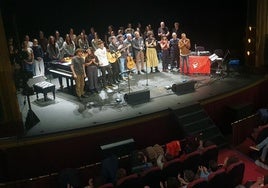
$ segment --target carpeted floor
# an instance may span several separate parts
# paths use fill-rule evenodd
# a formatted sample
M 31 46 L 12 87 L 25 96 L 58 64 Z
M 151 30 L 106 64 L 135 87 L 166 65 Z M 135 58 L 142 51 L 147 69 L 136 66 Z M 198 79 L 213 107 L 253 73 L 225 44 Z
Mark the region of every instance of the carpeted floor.
M 219 152 L 219 154 L 218 163 L 222 164 L 224 160 L 227 156 L 235 155 L 239 157 L 245 164 L 245 171 L 244 175 L 243 184 L 244 184 L 248 181 L 255 181 L 257 178 L 258 177 L 266 175 L 268 175 L 268 170 L 266 170 L 256 165 L 254 160 L 250 158 L 246 155 L 236 150 L 230 149 L 221 149 Z

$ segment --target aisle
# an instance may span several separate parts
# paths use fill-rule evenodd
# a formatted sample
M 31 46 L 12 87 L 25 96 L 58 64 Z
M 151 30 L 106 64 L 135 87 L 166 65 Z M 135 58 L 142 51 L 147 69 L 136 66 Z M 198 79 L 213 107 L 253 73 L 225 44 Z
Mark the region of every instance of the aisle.
M 268 170 L 266 170 L 256 165 L 254 161 L 253 160 L 242 153 L 238 152 L 238 151 L 226 148 L 225 149 L 221 149 L 219 152 L 218 163 L 222 164 L 227 156 L 235 155 L 239 157 L 244 163 L 245 161 L 245 171 L 244 175 L 243 184 L 251 180 L 256 180 L 258 176 L 259 177 L 264 175 L 268 175 Z

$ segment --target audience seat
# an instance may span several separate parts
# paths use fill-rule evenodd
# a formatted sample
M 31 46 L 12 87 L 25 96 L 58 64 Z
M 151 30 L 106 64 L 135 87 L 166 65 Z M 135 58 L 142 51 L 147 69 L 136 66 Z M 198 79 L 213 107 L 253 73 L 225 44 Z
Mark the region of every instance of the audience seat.
M 173 159 L 169 161 L 165 162 L 162 170 L 162 177 L 164 181 L 166 181 L 168 177 L 178 177 L 176 176 L 180 173 L 181 174 L 183 173 L 182 162 L 183 161 L 182 158 L 176 158 L 174 159 Z
M 258 126 L 258 127 L 254 129 L 253 133 L 252 133 L 250 138 L 252 142 L 250 142 L 252 143 L 247 145 L 248 149 L 251 145 L 252 146 L 256 145 L 264 140 L 268 135 L 268 124 L 264 124 L 266 125 Z M 257 160 L 260 156 L 262 152 L 262 148 L 260 151 L 251 150 L 250 148 L 249 152 L 249 156 L 255 160 Z M 268 159 L 268 155 L 266 158 L 266 162 Z
M 140 174 L 140 176 L 142 184 L 143 187 L 147 185 L 148 186 L 154 188 L 160 188 L 160 181 L 162 180 L 161 177 L 162 173 L 161 169 L 157 166 L 153 166 L 155 167 L 152 167 L 148 169 L 147 169 Z
M 213 160 L 217 162 L 218 160 L 218 153 L 219 153 L 217 145 L 213 144 L 213 145 L 208 146 L 203 149 L 201 155 L 201 160 L 200 164 L 207 167 L 210 165 L 208 165 L 210 160 Z
M 118 188 L 134 188 L 141 187 L 141 183 L 140 178 L 137 173 L 135 173 L 130 175 L 129 175 L 125 177 L 121 178 L 118 181 L 117 179 L 116 186 Z
M 266 125 L 260 126 L 257 128 L 259 130 L 255 132 L 257 133 L 254 133 L 257 135 L 252 134 L 253 139 L 254 139 L 256 144 L 257 144 L 264 140 L 268 135 L 268 124 L 264 124 Z
M 232 164 L 225 169 L 226 171 L 226 183 L 228 183 L 228 186 L 225 187 L 234 187 L 240 184 L 242 184 L 243 179 L 244 175 L 245 167 L 245 163 L 243 161 L 239 161 L 237 162 Z
M 226 172 L 224 168 L 221 168 L 216 171 L 209 174 L 208 178 L 207 182 L 208 180 L 208 187 L 211 188 L 226 188 L 225 181 L 226 183 Z
M 200 165 L 201 159 L 201 152 L 197 150 L 195 151 L 194 151 L 185 155 L 183 158 L 182 165 L 183 163 L 182 167 L 183 165 L 183 170 L 187 170 L 185 169 L 192 170 L 193 172 L 197 172 L 198 166 Z
M 115 186 L 111 183 L 107 183 L 105 184 L 104 184 L 98 187 L 99 188 L 114 188 Z
M 204 178 L 199 178 L 191 182 L 187 185 L 187 188 L 208 188 L 208 183 L 206 179 Z

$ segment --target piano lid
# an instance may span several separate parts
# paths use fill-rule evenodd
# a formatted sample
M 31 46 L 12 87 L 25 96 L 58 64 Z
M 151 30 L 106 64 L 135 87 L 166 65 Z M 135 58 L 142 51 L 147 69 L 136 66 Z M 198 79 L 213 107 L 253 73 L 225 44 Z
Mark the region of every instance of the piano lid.
M 71 62 L 63 62 L 57 61 L 54 61 L 50 62 L 51 67 L 49 68 L 51 69 L 63 69 L 67 71 L 71 72 L 71 67 L 70 69 Z
M 64 62 L 59 64 L 62 64 L 60 65 L 66 66 L 70 66 L 71 64 L 71 62 Z

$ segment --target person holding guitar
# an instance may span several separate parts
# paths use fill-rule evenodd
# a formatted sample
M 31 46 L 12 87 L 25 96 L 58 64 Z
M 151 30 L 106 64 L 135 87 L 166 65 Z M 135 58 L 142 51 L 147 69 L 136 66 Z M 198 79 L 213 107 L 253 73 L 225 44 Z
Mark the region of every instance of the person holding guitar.
M 110 42 L 108 47 L 109 49 L 110 54 L 111 52 L 110 56 L 111 56 L 116 59 L 114 60 L 116 61 L 112 60 L 112 62 L 110 57 L 109 60 L 109 61 L 112 67 L 113 77 L 112 75 L 113 83 L 113 84 L 117 84 L 120 83 L 119 76 L 119 65 L 118 58 L 122 55 L 118 48 L 119 47 L 118 45 L 117 38 L 115 36 L 111 36 L 109 39 Z
M 121 52 L 121 56 L 119 58 L 119 66 L 120 74 L 120 78 L 124 80 L 127 80 L 126 65 L 126 60 L 128 53 L 128 47 L 126 43 L 124 43 L 124 38 L 122 34 L 119 34 L 117 37 L 117 43 L 118 47 Z

